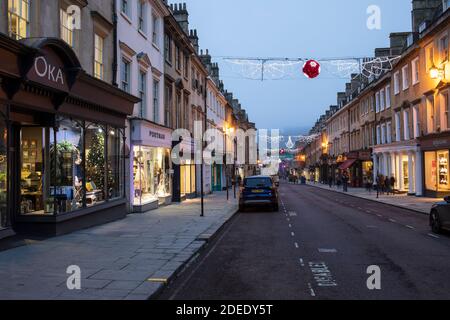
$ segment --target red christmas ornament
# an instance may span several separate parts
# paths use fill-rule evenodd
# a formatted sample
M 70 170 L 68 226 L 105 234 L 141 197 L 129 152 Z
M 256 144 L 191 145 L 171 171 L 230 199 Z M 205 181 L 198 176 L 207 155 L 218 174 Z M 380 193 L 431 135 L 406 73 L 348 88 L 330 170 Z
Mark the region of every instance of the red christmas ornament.
M 303 68 L 303 72 L 306 77 L 312 79 L 317 77 L 320 73 L 320 65 L 317 61 L 313 60 L 309 60 L 304 64 Z

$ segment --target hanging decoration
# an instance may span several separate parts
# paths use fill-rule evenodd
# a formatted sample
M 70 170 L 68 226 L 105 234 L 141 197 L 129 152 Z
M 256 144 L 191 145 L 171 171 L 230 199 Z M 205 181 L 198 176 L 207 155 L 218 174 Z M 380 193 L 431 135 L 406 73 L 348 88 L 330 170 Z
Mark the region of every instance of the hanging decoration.
M 319 76 L 321 68 L 319 63 L 317 61 L 313 60 L 307 60 L 303 66 L 303 72 L 306 77 L 310 79 L 313 79 Z

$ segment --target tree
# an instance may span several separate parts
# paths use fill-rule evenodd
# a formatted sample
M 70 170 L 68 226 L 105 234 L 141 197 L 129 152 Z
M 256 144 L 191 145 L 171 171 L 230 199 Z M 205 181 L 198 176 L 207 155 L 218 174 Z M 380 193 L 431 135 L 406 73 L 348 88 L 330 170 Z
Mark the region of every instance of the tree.
M 91 147 L 89 150 L 86 160 L 86 176 L 87 182 L 94 182 L 98 190 L 104 190 L 105 166 L 105 159 L 104 154 L 105 138 L 102 132 L 97 132 L 97 131 L 93 134 L 91 142 Z

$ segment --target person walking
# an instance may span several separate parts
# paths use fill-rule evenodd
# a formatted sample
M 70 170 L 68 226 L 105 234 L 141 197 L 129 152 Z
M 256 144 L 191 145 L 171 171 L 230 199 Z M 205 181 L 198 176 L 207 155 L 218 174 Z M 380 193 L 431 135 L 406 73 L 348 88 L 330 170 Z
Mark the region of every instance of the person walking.
M 385 179 L 384 175 L 380 175 L 379 178 L 379 184 L 378 182 L 379 187 L 379 191 L 383 196 L 385 189 Z
M 342 180 L 343 180 L 343 190 L 344 192 L 348 192 L 348 187 L 349 177 L 347 172 L 344 172 Z
M 331 176 L 329 176 L 328 179 L 329 188 L 331 189 L 333 184 L 333 180 Z
M 393 174 L 390 179 L 390 183 L 392 191 L 393 196 L 395 193 L 395 188 L 396 180 Z
M 391 191 L 391 184 L 390 180 L 388 176 L 386 176 L 385 179 L 385 189 L 388 196 L 390 195 Z

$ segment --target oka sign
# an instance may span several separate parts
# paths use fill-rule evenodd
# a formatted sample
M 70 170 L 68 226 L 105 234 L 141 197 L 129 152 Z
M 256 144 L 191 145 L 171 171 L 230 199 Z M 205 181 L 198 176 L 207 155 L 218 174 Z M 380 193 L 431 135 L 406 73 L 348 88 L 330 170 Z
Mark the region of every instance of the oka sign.
M 50 88 L 62 91 L 69 92 L 69 87 L 67 81 L 66 67 L 61 58 L 50 48 L 46 47 L 41 50 L 43 54 L 38 56 L 34 58 L 34 61 L 27 75 L 28 80 L 35 82 Z

